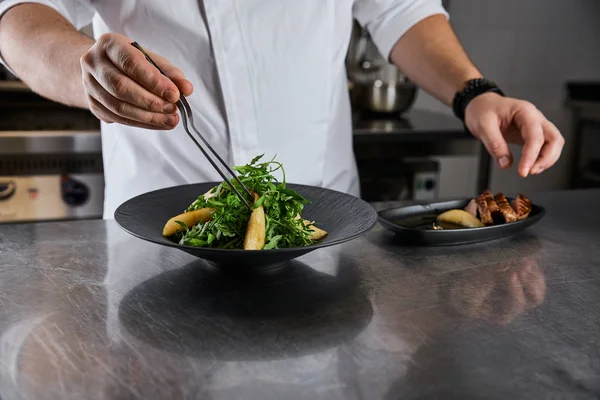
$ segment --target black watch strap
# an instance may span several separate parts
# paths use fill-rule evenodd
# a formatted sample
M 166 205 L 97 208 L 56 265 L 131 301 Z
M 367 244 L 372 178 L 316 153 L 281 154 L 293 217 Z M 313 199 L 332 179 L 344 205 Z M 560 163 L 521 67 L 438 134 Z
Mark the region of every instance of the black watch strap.
M 456 93 L 453 102 L 453 109 L 454 115 L 464 123 L 465 117 L 465 112 L 468 105 L 474 98 L 482 94 L 490 92 L 496 93 L 504 97 L 504 94 L 494 82 L 484 78 L 470 80 L 466 83 L 466 87 L 461 91 Z

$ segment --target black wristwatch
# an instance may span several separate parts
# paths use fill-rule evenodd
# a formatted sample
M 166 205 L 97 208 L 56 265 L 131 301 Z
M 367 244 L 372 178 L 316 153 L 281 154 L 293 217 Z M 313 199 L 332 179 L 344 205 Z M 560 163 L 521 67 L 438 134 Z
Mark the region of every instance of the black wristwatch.
M 496 93 L 502 96 L 506 96 L 494 82 L 484 78 L 480 78 L 478 79 L 474 79 L 467 81 L 466 86 L 462 91 L 456 93 L 453 102 L 453 109 L 454 115 L 464 123 L 465 117 L 465 111 L 469 103 L 476 97 L 482 94 L 490 92 Z

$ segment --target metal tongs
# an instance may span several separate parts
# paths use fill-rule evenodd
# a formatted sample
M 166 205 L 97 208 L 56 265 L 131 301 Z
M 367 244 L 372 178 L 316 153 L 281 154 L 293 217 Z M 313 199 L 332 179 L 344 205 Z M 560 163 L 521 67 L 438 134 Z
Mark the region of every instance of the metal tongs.
M 176 104 L 180 112 L 182 118 L 183 126 L 187 134 L 201 151 L 213 167 L 230 187 L 244 204 L 251 210 L 253 209 L 248 201 L 237 189 L 231 182 L 207 152 L 200 144 L 190 131 L 190 127 L 198 136 L 207 148 L 243 189 L 250 198 L 253 198 L 252 194 L 244 184 L 239 179 L 234 172 L 212 147 L 199 131 L 195 127 L 193 120 L 192 111 L 188 102 L 184 96 L 180 93 L 180 97 Z M 168 77 L 166 73 L 156 64 L 142 47 L 136 42 L 130 43 L 143 53 L 146 59 L 164 75 Z

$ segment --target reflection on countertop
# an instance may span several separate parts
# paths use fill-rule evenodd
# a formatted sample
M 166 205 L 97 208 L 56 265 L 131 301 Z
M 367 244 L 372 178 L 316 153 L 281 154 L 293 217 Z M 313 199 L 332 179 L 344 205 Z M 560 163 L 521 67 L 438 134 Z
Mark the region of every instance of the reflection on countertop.
M 597 241 L 600 216 L 592 211 L 600 200 L 600 191 L 578 191 L 535 196 L 532 200 L 547 208 L 547 216 L 526 233 L 509 239 L 467 246 L 424 248 L 398 246 L 389 232 L 379 226 L 364 237 L 347 244 L 310 253 L 274 275 L 251 277 L 227 276 L 185 253 L 144 242 L 123 233 L 112 220 L 0 226 L 0 360 L 0 396 L 4 399 L 102 399 L 106 398 L 159 399 L 215 398 L 276 399 L 450 398 L 467 399 L 594 398 L 600 391 L 599 349 L 600 315 L 600 248 Z

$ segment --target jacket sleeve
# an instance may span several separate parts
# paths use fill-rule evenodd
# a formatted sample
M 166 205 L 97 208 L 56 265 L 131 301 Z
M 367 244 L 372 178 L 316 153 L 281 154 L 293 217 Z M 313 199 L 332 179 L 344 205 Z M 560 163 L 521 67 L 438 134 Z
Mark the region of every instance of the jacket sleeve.
M 383 56 L 388 58 L 394 46 L 401 37 L 413 26 L 422 20 L 433 15 L 441 14 L 449 17 L 440 0 L 355 0 L 353 7 L 353 12 L 354 16 L 362 26 L 367 28 L 374 42 Z
M 0 0 L 0 18 L 11 8 L 17 5 L 25 3 L 35 3 L 45 5 L 54 9 L 62 15 L 75 26 L 76 29 L 80 29 L 91 23 L 95 12 L 90 0 Z M 9 68 L 0 54 L 0 63 Z

